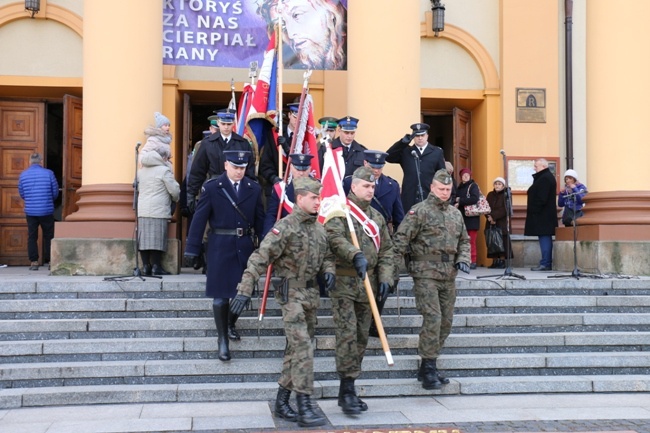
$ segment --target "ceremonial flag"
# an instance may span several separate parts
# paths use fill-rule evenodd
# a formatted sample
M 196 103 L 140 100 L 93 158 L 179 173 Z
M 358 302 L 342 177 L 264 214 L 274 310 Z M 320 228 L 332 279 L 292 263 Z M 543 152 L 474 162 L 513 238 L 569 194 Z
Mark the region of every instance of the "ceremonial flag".
M 322 185 L 321 196 L 321 202 L 318 220 L 322 223 L 333 216 L 346 216 L 346 195 L 343 188 L 342 175 L 345 171 L 345 165 L 342 153 L 342 148 L 332 149 L 331 143 L 327 143 L 324 158 L 322 175 L 321 180 Z
M 306 94 L 304 101 L 304 105 L 301 118 L 299 120 L 296 135 L 296 145 L 293 153 L 309 154 L 314 156 L 311 161 L 311 176 L 317 179 L 321 179 L 320 167 L 318 157 L 318 151 L 314 118 L 313 111 L 313 100 L 310 94 Z
M 273 137 L 268 136 L 275 128 L 270 128 L 276 124 L 277 106 L 276 93 L 277 95 L 277 51 L 275 41 L 275 34 L 272 33 L 264 57 L 258 80 L 253 91 L 249 109 L 246 118 L 246 126 L 244 134 L 253 144 L 256 154 L 260 153 L 266 141 L 272 138 L 275 144 L 277 133 L 273 132 Z M 240 112 L 240 118 L 244 118 L 242 112 Z

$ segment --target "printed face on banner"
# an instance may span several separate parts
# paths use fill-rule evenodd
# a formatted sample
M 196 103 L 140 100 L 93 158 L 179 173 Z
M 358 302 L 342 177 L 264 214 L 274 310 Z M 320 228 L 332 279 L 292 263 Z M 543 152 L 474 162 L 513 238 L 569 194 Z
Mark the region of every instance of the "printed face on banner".
M 277 0 L 248 0 L 241 2 L 233 2 L 222 0 L 164 0 L 163 17 L 163 63 L 173 65 L 232 67 L 248 68 L 250 61 L 258 61 L 263 55 L 269 40 L 269 35 L 280 16 L 283 22 L 283 61 L 285 68 L 298 69 L 310 69 L 345 70 L 347 51 L 346 39 L 347 17 L 347 0 L 283 0 L 279 6 Z

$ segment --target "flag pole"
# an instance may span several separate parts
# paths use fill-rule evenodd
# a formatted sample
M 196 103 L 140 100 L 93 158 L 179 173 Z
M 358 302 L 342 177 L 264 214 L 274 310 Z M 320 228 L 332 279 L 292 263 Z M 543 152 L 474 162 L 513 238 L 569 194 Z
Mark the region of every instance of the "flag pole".
M 277 72 L 277 101 L 278 135 L 283 136 L 283 120 L 282 116 L 283 110 L 283 90 L 282 86 L 283 82 L 283 37 L 282 4 L 282 0 L 278 0 L 278 19 L 274 30 L 276 34 Z M 282 151 L 282 147 L 276 142 L 278 153 L 278 176 L 283 177 Z
M 265 313 L 273 267 L 271 263 L 267 269 L 261 303 L 260 305 L 258 321 L 262 320 Z M 283 181 L 285 186 L 282 190 L 276 216 L 276 222 L 280 219 L 282 213 L 283 203 L 286 197 L 286 185 L 290 171 L 291 161 L 289 157 L 287 163 L 287 168 L 283 176 Z M 311 70 L 307 70 L 304 74 L 303 88 L 301 96 L 298 114 L 300 120 L 300 116 L 303 110 L 305 96 L 307 92 L 309 79 L 312 72 Z M 298 134 L 294 133 L 289 154 L 293 153 L 295 147 L 296 139 Z M 278 150 L 278 155 L 279 165 L 282 166 L 281 148 L 279 145 Z

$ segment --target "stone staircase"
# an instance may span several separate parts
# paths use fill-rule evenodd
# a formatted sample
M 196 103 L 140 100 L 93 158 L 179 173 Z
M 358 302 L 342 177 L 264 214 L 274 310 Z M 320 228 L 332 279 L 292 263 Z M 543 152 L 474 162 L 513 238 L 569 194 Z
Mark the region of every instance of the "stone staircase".
M 53 277 L 39 281 L 0 281 L 0 408 L 109 403 L 177 402 L 252 400 L 271 400 L 275 395 L 285 341 L 278 305 L 270 298 L 263 322 L 257 321 L 257 303 L 237 321 L 242 340 L 230 343 L 233 360 L 227 363 L 216 360 L 216 333 L 209 299 L 203 298 L 203 277 L 199 275 L 180 276 L 159 281 L 104 281 Z M 650 280 L 465 280 L 458 280 L 459 293 L 453 330 L 438 364 L 453 381 L 437 393 L 452 394 L 615 392 L 649 391 L 650 383 Z M 429 395 L 414 378 L 419 364 L 417 341 L 421 318 L 416 311 L 409 278 L 400 282 L 400 297 L 390 297 L 383 316 L 395 365 L 388 368 L 378 339 L 371 339 L 357 388 L 361 396 Z M 339 390 L 333 357 L 335 341 L 329 299 L 323 298 L 317 330 L 315 373 L 317 398 L 334 398 Z

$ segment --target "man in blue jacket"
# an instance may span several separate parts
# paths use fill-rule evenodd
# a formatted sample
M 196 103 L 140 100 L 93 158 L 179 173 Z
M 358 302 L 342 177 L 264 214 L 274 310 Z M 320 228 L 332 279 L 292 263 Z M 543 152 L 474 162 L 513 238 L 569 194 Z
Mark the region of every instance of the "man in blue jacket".
M 30 167 L 20 174 L 18 186 L 20 196 L 25 202 L 24 207 L 28 228 L 28 254 L 31 264 L 29 270 L 39 270 L 38 231 L 39 225 L 43 233 L 43 264 L 50 262 L 50 249 L 51 241 L 54 236 L 54 201 L 59 195 L 59 185 L 52 171 L 41 166 L 42 158 L 39 153 L 35 153 L 30 156 Z

